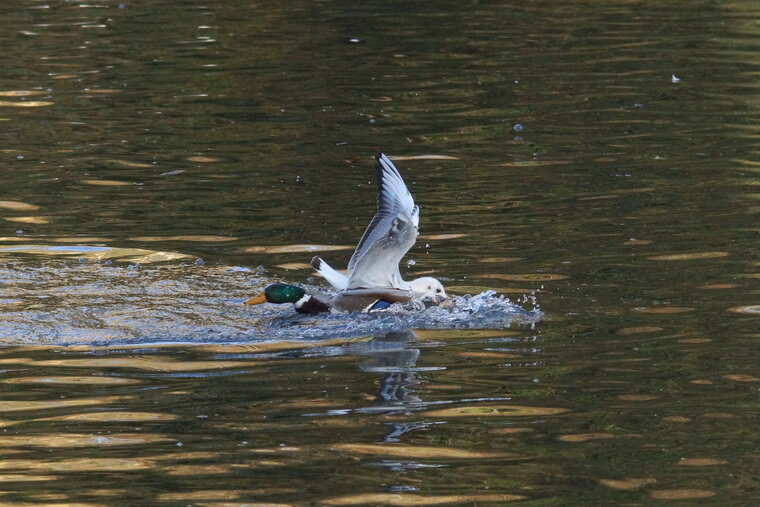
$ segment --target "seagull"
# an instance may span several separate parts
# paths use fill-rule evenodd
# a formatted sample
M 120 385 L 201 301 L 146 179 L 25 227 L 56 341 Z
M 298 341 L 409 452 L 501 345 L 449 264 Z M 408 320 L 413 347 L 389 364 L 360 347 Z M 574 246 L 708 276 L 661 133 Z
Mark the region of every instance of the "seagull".
M 312 267 L 338 291 L 362 289 L 399 289 L 409 291 L 417 297 L 424 298 L 429 297 L 439 301 L 447 296 L 441 281 L 431 277 L 423 277 L 408 281 L 403 280 L 399 271 L 399 262 L 414 244 L 418 235 L 419 215 L 419 207 L 415 205 L 413 198 L 397 169 L 388 157 L 382 153 L 377 153 L 375 167 L 378 182 L 377 199 L 377 211 L 360 240 L 348 264 L 348 276 L 334 269 L 322 259 L 316 255 L 311 262 Z

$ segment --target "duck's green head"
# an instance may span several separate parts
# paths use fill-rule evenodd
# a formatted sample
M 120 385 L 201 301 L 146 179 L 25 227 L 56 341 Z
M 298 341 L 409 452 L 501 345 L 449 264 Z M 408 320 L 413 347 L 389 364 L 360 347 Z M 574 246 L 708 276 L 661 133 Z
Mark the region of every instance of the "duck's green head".
M 274 283 L 265 287 L 262 293 L 245 301 L 244 304 L 249 305 L 256 305 L 267 302 L 276 304 L 295 303 L 305 296 L 305 292 L 302 288 L 292 285 L 280 283 Z

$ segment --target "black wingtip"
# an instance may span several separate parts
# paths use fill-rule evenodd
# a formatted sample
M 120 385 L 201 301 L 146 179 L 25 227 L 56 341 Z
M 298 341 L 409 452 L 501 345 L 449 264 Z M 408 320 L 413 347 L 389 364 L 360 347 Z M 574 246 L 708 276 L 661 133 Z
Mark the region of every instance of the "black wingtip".
M 314 256 L 311 260 L 310 264 L 311 264 L 312 268 L 318 271 L 321 269 L 322 259 L 318 256 Z

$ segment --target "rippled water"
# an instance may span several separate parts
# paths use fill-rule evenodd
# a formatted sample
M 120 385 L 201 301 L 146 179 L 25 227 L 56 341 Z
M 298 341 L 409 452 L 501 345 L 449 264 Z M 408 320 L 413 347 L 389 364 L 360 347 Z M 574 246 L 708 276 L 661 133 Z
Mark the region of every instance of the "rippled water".
M 273 4 L 137 1 L 49 2 L 32 0 L 0 4 L 0 22 L 6 35 L 0 90 L 3 178 L 0 188 L 0 503 L 90 505 L 409 505 L 464 504 L 607 505 L 669 502 L 746 505 L 757 503 L 758 475 L 758 211 L 758 4 L 752 1 L 483 2 L 418 4 L 325 2 Z M 295 317 L 287 307 L 240 305 L 269 280 L 286 280 L 324 291 L 306 264 L 314 253 L 343 267 L 374 210 L 373 154 L 379 148 L 393 156 L 421 208 L 421 236 L 402 267 L 404 277 L 437 276 L 457 299 L 457 308 L 365 316 Z

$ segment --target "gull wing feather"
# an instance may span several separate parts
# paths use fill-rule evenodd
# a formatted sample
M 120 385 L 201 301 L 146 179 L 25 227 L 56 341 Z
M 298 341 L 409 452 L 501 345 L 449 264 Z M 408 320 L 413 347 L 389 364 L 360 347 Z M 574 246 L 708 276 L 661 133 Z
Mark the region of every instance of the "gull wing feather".
M 399 287 L 401 282 L 398 266 L 401 259 L 416 241 L 419 221 L 419 210 L 394 164 L 383 153 L 377 153 L 375 166 L 378 183 L 377 200 L 377 212 L 365 231 L 348 264 L 349 277 L 348 288 L 369 287 Z

